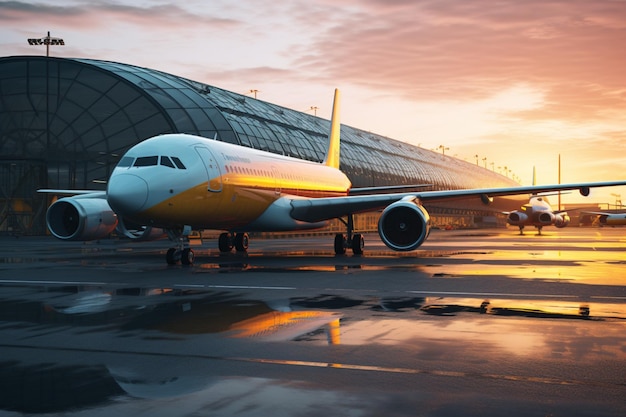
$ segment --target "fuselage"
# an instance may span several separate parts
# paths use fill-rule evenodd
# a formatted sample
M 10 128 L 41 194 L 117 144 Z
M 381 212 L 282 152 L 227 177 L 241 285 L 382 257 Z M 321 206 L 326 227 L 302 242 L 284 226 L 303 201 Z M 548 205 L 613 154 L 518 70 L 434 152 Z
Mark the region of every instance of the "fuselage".
M 291 198 L 309 198 L 347 195 L 351 185 L 350 181 L 340 170 L 322 164 L 274 154 L 201 137 L 182 134 L 168 134 L 148 139 L 132 147 L 122 158 L 109 179 L 107 198 L 109 204 L 117 214 L 142 224 L 167 228 L 188 225 L 195 229 L 246 230 L 285 230 L 299 227 L 290 219 L 281 219 L 280 213 L 268 217 L 269 221 L 263 221 L 263 214 L 272 206 L 280 203 L 281 197 L 287 195 Z M 318 227 L 324 224 L 301 224 L 301 228 Z
M 560 227 L 564 227 L 569 223 L 570 219 L 567 213 L 555 212 L 552 209 L 545 196 L 532 196 L 528 204 L 524 204 L 519 211 L 510 212 L 507 218 L 507 223 L 521 227 L 528 226 L 534 226 L 540 228 L 544 226 L 553 225 Z
M 522 206 L 522 210 L 528 215 L 529 219 L 528 224 L 531 225 L 544 225 L 552 223 L 551 215 L 553 211 L 549 203 L 545 197 L 531 197 L 529 203 Z

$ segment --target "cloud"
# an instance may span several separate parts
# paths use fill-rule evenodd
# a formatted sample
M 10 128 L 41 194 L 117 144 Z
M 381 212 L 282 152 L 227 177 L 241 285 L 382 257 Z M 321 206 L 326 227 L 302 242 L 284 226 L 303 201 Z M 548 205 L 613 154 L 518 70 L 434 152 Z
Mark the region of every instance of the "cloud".
M 326 78 L 345 79 L 373 89 L 386 89 L 413 101 L 482 100 L 521 83 L 530 85 L 545 92 L 547 107 L 542 113 L 528 114 L 533 117 L 586 119 L 599 117 L 605 107 L 624 107 L 623 74 L 626 69 L 626 56 L 617 50 L 626 38 L 626 25 L 617 17 L 626 15 L 626 2 L 601 1 L 597 2 L 556 2 L 532 1 L 521 6 L 516 2 L 401 1 L 389 2 L 368 1 L 360 8 L 356 2 L 346 6 L 344 22 L 314 36 L 312 47 L 295 62 L 303 71 L 316 72 Z
M 57 3 L 52 4 L 44 3 L 31 3 L 15 1 L 0 2 L 0 21 L 14 26 L 25 22 L 30 23 L 37 19 L 44 20 L 49 23 L 57 23 L 66 27 L 79 28 L 87 30 L 109 25 L 113 22 L 123 22 L 141 26 L 146 29 L 152 27 L 158 29 L 160 25 L 185 27 L 191 25 L 201 24 L 213 27 L 232 28 L 241 23 L 235 19 L 210 16 L 200 13 L 190 12 L 176 3 L 145 6 L 103 1 L 97 2 Z

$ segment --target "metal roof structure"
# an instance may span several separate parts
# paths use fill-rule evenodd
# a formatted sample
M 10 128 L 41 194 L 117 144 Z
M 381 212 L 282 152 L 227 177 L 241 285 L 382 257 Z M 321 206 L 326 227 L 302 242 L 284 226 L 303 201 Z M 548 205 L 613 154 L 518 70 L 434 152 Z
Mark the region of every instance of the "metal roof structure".
M 54 58 L 37 56 L 0 57 L 0 202 L 0 232 L 13 228 L 41 228 L 42 207 L 33 191 L 40 187 L 71 189 L 104 189 L 107 179 L 121 156 L 133 145 L 152 136 L 169 133 L 188 133 L 313 161 L 320 161 L 324 158 L 330 124 L 328 120 L 156 70 L 120 63 L 87 59 Z M 508 178 L 474 164 L 342 124 L 341 168 L 357 187 L 409 184 L 433 184 L 434 189 L 446 189 L 503 186 L 516 184 Z M 15 206 L 6 201 L 22 201 L 32 212 L 23 219 L 15 216 Z M 12 215 L 15 226 L 6 223 Z

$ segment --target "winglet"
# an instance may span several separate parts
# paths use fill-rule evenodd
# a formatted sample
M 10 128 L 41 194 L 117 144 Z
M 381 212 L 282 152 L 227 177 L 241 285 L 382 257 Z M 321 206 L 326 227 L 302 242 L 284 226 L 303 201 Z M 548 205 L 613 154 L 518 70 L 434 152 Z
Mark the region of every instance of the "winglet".
M 339 169 L 340 159 L 340 122 L 339 118 L 340 108 L 340 91 L 336 88 L 335 90 L 332 115 L 331 120 L 331 127 L 329 135 L 329 145 L 327 153 L 323 163 L 328 166 Z

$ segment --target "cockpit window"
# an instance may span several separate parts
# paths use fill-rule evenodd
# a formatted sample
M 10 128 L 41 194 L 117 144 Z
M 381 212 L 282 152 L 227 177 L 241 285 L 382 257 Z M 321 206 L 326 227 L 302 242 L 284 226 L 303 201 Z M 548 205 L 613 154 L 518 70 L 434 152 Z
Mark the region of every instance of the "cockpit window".
M 133 166 L 136 167 L 154 166 L 158 164 L 158 156 L 150 156 L 146 157 L 138 157 L 135 162 Z
M 134 157 L 133 157 L 126 156 L 122 157 L 117 166 L 117 167 L 124 168 L 132 166 L 134 159 Z
M 172 160 L 176 166 L 180 169 L 186 169 L 185 165 L 184 165 L 178 157 L 171 157 Z
M 172 168 L 176 168 L 174 164 L 168 156 L 161 156 L 160 159 L 160 165 L 165 166 Z

